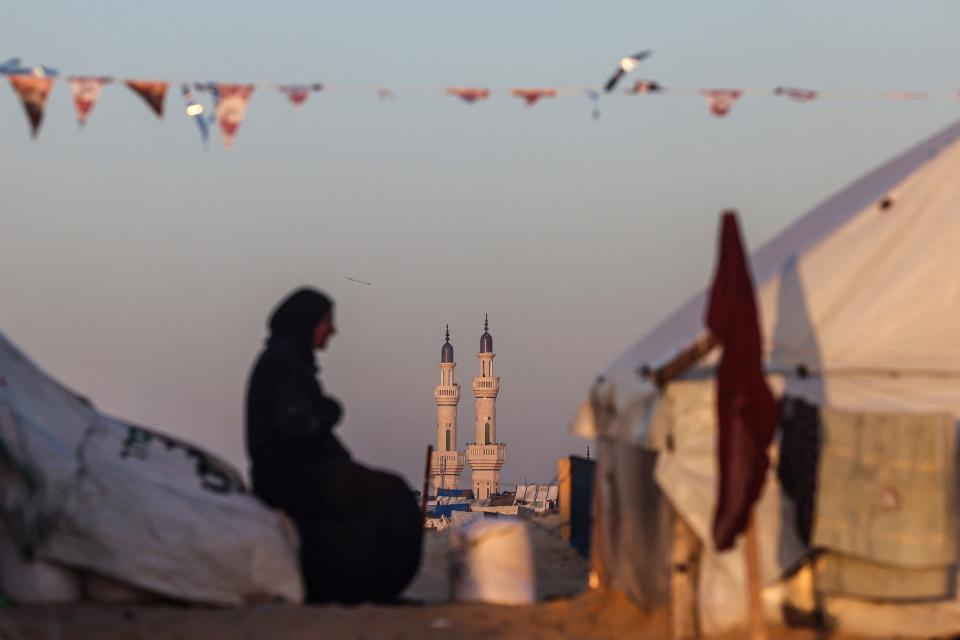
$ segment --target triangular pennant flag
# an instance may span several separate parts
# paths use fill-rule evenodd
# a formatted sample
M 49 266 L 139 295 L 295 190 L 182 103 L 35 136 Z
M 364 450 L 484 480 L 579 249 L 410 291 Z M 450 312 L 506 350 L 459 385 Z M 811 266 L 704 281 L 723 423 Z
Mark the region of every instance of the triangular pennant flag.
M 784 96 L 799 102 L 809 102 L 817 98 L 819 92 L 810 90 L 786 87 L 776 87 L 774 90 L 774 94 L 780 96 Z
M 186 105 L 186 112 L 189 117 L 197 123 L 203 143 L 206 144 L 209 139 L 209 125 L 204 115 L 205 111 L 204 106 L 195 100 L 188 84 L 185 83 L 181 85 L 181 92 L 184 98 Z
M 17 70 L 21 68 L 21 58 L 11 58 L 1 63 L 0 64 L 0 74 L 9 74 L 17 72 Z
M 219 98 L 216 107 L 217 117 L 225 148 L 230 148 L 233 144 L 239 126 L 246 114 L 249 99 L 254 90 L 254 85 L 226 84 L 217 84 L 216 87 Z
M 82 127 L 88 118 L 101 93 L 104 84 L 111 82 L 112 80 L 106 77 L 72 77 L 67 78 L 73 94 L 75 111 L 79 125 Z
M 637 80 L 632 88 L 626 92 L 633 95 L 642 95 L 652 93 L 659 93 L 663 91 L 663 89 L 656 81 L 648 80 Z
M 156 81 L 134 80 L 127 80 L 126 85 L 131 89 L 141 96 L 155 114 L 160 118 L 163 114 L 165 97 L 168 86 L 168 82 Z
M 308 98 L 311 91 L 321 92 L 324 87 L 321 83 L 316 83 L 311 85 L 281 85 L 279 88 L 280 91 L 286 94 L 291 103 L 295 106 L 301 106 Z
M 742 94 L 742 90 L 732 90 L 719 89 L 715 90 L 702 90 L 701 93 L 706 99 L 711 112 L 718 117 L 723 117 L 727 115 L 736 101 Z
M 595 121 L 599 119 L 601 115 L 600 104 L 600 100 L 601 94 L 594 90 L 587 88 L 584 89 L 584 93 L 593 103 L 592 117 Z
M 491 90 L 483 88 L 457 87 L 452 87 L 447 89 L 446 93 L 460 98 L 469 104 L 476 102 L 476 101 L 488 98 Z
M 526 102 L 528 106 L 533 106 L 542 98 L 555 98 L 558 92 L 554 89 L 540 89 L 542 88 L 528 89 L 519 88 L 512 90 L 511 94 L 515 97 L 521 98 Z
M 21 75 L 9 75 L 9 81 L 22 103 L 31 126 L 31 136 L 36 139 L 42 122 L 46 102 L 52 87 L 54 78 L 49 76 Z

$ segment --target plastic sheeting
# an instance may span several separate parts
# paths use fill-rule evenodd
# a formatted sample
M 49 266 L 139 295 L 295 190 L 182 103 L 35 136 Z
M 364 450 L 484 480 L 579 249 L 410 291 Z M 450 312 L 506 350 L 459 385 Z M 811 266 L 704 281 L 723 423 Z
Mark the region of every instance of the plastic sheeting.
M 742 537 L 731 551 L 719 553 L 714 549 L 711 525 L 716 502 L 717 470 L 716 440 L 717 436 L 715 387 L 713 379 L 675 382 L 669 386 L 654 418 L 653 438 L 664 445 L 657 457 L 654 478 L 677 512 L 691 527 L 703 544 L 698 587 L 699 618 L 705 634 L 719 633 L 735 628 L 747 615 L 743 542 Z M 754 509 L 754 519 L 760 550 L 761 579 L 764 585 L 774 585 L 799 564 L 806 551 L 795 530 L 792 505 L 777 484 L 774 461 L 767 478 L 762 495 Z
M 603 510 L 606 550 L 601 555 L 608 583 L 624 590 L 649 608 L 666 604 L 669 569 L 659 558 L 669 558 L 670 518 L 664 514 L 664 505 L 651 497 L 656 494 L 644 469 L 652 467 L 656 486 L 677 513 L 686 520 L 703 544 L 697 589 L 698 618 L 704 633 L 718 634 L 744 627 L 747 610 L 742 540 L 730 552 L 718 553 L 712 548 L 711 520 L 715 503 L 716 471 L 715 386 L 711 378 L 677 381 L 668 386 L 652 420 L 650 440 L 661 448 L 658 452 L 604 440 L 597 464 L 608 470 L 615 459 L 614 474 L 604 474 L 606 482 L 614 482 L 619 489 L 602 492 L 608 503 Z M 792 503 L 781 491 L 775 474 L 776 448 L 763 494 L 754 511 L 759 544 L 766 619 L 782 623 L 783 607 L 799 591 L 809 596 L 813 585 L 795 586 L 810 569 L 803 569 L 797 577 L 792 573 L 803 562 L 806 551 L 795 530 Z M 821 598 L 827 616 L 839 631 L 888 638 L 893 630 L 900 637 L 952 636 L 960 630 L 960 585 L 956 584 L 951 599 L 910 603 L 886 603 L 833 595 Z
M 597 443 L 598 454 L 596 458 L 595 493 L 593 501 L 594 525 L 590 539 L 592 559 L 605 584 L 622 590 L 648 611 L 668 604 L 669 596 L 670 559 L 673 513 L 668 500 L 654 480 L 656 452 L 604 439 Z
M 555 506 L 559 497 L 559 485 L 518 485 L 514 499 L 514 505 L 523 505 L 532 507 L 539 512 L 546 511 L 553 506 Z
M 245 490 L 241 477 L 223 461 L 183 441 L 103 415 L 89 403 L 49 378 L 0 334 L 0 473 L 10 481 L 0 482 L 0 508 L 19 551 L 42 560 L 95 573 L 131 586 L 182 600 L 228 605 L 278 597 L 297 602 L 303 599 L 293 529 L 285 524 L 281 515 L 266 508 Z
M 472 489 L 457 489 L 441 488 L 437 490 L 437 497 L 459 497 L 471 500 L 474 498 Z
M 0 518 L 0 594 L 13 599 L 16 603 L 30 604 L 75 602 L 81 599 L 83 590 L 81 576 L 74 571 L 62 566 L 25 558 L 20 552 L 4 522 Z
M 471 509 L 471 505 L 466 502 L 460 503 L 438 504 L 433 511 L 433 517 L 438 518 L 443 517 L 452 518 L 453 513 L 458 512 L 469 512 Z

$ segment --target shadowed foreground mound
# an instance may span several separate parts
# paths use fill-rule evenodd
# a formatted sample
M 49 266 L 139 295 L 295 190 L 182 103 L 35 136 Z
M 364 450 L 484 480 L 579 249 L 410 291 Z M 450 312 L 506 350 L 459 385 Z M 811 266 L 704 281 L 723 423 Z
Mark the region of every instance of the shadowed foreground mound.
M 168 606 L 113 606 L 91 605 L 34 606 L 0 612 L 0 638 L 96 638 L 102 640 L 182 640 L 220 638 L 241 638 L 245 640 L 281 638 L 294 639 L 336 638 L 391 639 L 519 637 L 526 638 L 663 638 L 666 616 L 646 617 L 620 595 L 591 592 L 577 598 L 526 606 L 467 605 L 324 607 L 302 607 L 286 605 L 264 605 L 234 610 L 205 609 Z
M 26 638 L 122 640 L 181 640 L 231 638 L 247 640 L 336 638 L 374 640 L 422 640 L 426 638 L 514 638 L 537 639 L 575 638 L 592 639 L 662 639 L 668 637 L 666 611 L 645 615 L 620 593 L 592 591 L 577 597 L 528 606 L 467 605 L 324 607 L 302 607 L 287 605 L 265 605 L 234 610 L 207 609 L 167 606 L 106 606 L 90 605 L 34 606 L 0 612 L 0 638 L 15 640 Z M 796 640 L 815 638 L 813 632 L 773 628 L 770 638 Z M 732 634 L 722 638 L 740 638 L 743 634 Z M 832 635 L 834 640 L 848 636 Z

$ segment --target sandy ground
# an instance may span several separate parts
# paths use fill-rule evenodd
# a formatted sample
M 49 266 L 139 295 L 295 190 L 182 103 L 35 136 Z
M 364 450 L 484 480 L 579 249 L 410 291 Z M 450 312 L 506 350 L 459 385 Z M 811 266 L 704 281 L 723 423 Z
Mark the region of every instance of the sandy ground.
M 556 518 L 533 520 L 531 528 L 540 603 L 528 606 L 447 604 L 446 554 L 449 544 L 449 533 L 427 532 L 423 569 L 406 593 L 408 599 L 422 601 L 423 605 L 339 607 L 314 607 L 279 604 L 266 604 L 230 610 L 170 605 L 94 605 L 27 606 L 0 611 L 0 639 L 5 640 L 147 640 L 239 639 L 243 640 L 335 638 L 373 640 L 475 639 L 498 638 L 548 639 L 573 638 L 612 640 L 617 639 L 667 639 L 667 613 L 645 614 L 620 593 L 585 590 L 588 566 L 556 533 Z M 796 640 L 816 638 L 812 632 L 772 629 L 771 640 Z M 740 638 L 743 634 L 733 634 L 722 640 Z

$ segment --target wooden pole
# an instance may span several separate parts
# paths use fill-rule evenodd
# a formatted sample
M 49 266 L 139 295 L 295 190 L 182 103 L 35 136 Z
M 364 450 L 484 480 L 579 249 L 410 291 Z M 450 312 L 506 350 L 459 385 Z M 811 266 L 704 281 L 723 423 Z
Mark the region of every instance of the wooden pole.
M 707 355 L 719 344 L 715 337 L 707 331 L 696 340 L 678 353 L 669 361 L 655 370 L 651 370 L 645 364 L 638 373 L 644 377 L 651 378 L 658 388 L 662 390 L 669 382 L 683 374 L 698 363 L 701 359 Z
M 700 637 L 700 631 L 697 610 L 697 590 L 702 544 L 696 534 L 682 516 L 674 510 L 673 515 L 674 519 L 671 555 L 670 580 L 670 640 L 693 640 Z
M 764 620 L 763 604 L 761 590 L 761 578 L 759 544 L 752 512 L 745 536 L 744 543 L 747 583 L 747 590 L 749 611 L 750 640 L 767 640 L 767 632 Z
M 433 448 L 432 445 L 428 445 L 426 455 L 426 459 L 421 506 L 421 516 L 422 524 L 425 524 L 428 499 L 429 486 L 432 457 Z
M 607 564 L 609 560 L 607 546 L 607 532 L 610 524 L 607 520 L 607 511 L 604 505 L 606 497 L 612 492 L 612 488 L 601 486 L 612 478 L 612 473 L 605 471 L 610 463 L 609 444 L 597 439 L 597 459 L 594 467 L 593 490 L 591 513 L 590 556 L 590 568 L 588 586 L 592 589 L 605 588 L 611 585 L 607 573 Z

